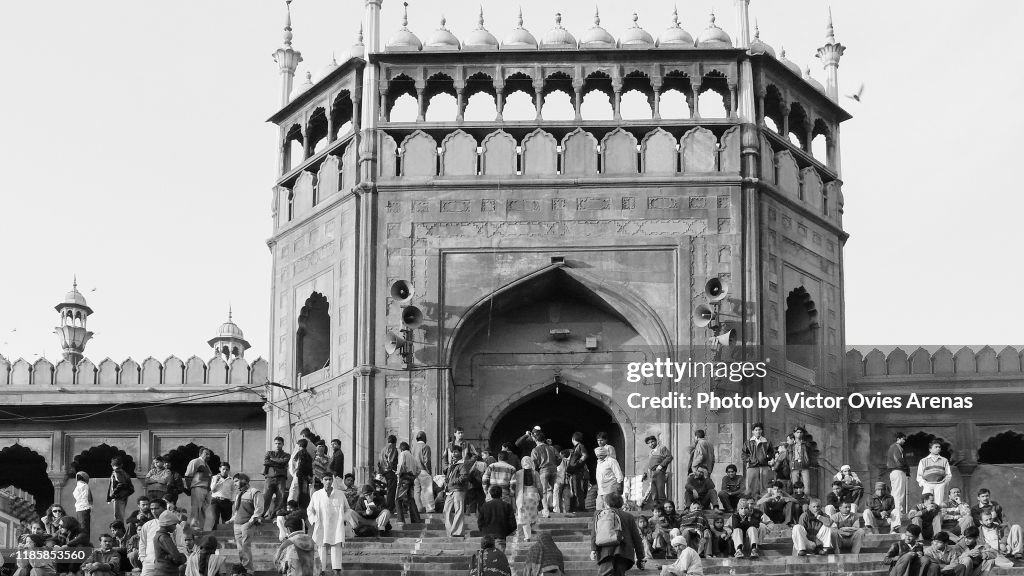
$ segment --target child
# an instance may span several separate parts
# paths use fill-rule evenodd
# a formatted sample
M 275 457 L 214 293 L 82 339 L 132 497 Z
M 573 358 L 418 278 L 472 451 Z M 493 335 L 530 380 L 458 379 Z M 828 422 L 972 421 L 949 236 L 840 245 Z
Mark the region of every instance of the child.
M 83 531 L 87 540 L 89 540 L 91 523 L 91 512 L 93 501 L 91 490 L 89 484 L 90 476 L 85 472 L 78 472 L 76 475 L 76 486 L 73 492 L 75 504 L 76 517 Z
M 118 576 L 121 572 L 121 559 L 120 554 L 117 550 L 113 549 L 114 537 L 109 534 L 104 534 L 100 536 L 100 548 L 92 551 L 91 555 L 87 558 L 81 569 L 87 574 L 91 576 Z
M 658 507 L 653 509 L 648 525 L 651 532 L 650 545 L 652 558 L 659 558 L 664 557 L 669 548 L 667 539 L 671 529 L 665 525 L 664 513 L 662 508 Z
M 718 517 L 713 520 L 710 530 L 711 550 L 712 557 L 728 557 L 734 553 L 734 546 L 731 536 L 731 532 L 725 528 L 725 518 Z
M 652 546 L 653 542 L 653 528 L 650 524 L 646 516 L 641 515 L 637 517 L 637 527 L 643 541 L 644 555 L 644 560 L 649 560 L 654 558 L 654 554 Z

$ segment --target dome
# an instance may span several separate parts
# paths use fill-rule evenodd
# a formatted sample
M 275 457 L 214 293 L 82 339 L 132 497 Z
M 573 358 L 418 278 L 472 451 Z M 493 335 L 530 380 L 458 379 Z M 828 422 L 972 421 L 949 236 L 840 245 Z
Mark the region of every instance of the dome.
M 666 48 L 690 48 L 694 47 L 694 40 L 692 36 L 679 25 L 677 8 L 673 10 L 673 25 L 666 29 L 662 34 L 658 41 L 658 46 Z
M 714 13 L 711 13 L 708 27 L 700 33 L 697 39 L 697 46 L 704 48 L 717 48 L 732 47 L 732 43 L 731 39 L 727 33 L 716 25 L 716 19 Z
M 314 85 L 312 81 L 312 73 L 308 71 L 306 73 L 306 80 L 302 83 L 295 86 L 289 96 L 289 101 L 293 101 L 301 95 L 308 90 Z
M 338 63 L 335 57 L 332 54 L 332 60 L 326 65 L 321 69 L 317 76 L 317 81 L 321 80 L 331 74 L 335 70 L 339 67 Z
M 600 19 L 599 12 L 595 10 L 594 26 L 583 35 L 580 40 L 580 48 L 612 48 L 616 47 L 616 42 L 610 33 L 600 26 Z
M 638 16 L 635 11 L 632 16 L 633 20 L 633 25 L 624 32 L 620 38 L 619 43 L 620 47 L 641 48 L 653 47 L 655 43 L 653 37 L 646 31 L 638 25 Z
M 819 91 L 824 93 L 825 91 L 823 84 L 811 76 L 809 64 L 805 69 L 803 74 L 803 78 L 806 82 Z
M 577 44 L 576 40 L 561 24 L 561 14 L 556 12 L 555 19 L 555 27 L 545 34 L 540 43 L 542 49 L 577 49 Z
M 402 26 L 399 30 L 394 33 L 385 46 L 385 51 L 420 51 L 423 47 L 422 43 L 416 35 L 407 28 L 408 21 L 407 6 L 405 4 L 403 13 Z
M 222 324 L 218 329 L 217 336 L 221 338 L 233 338 L 244 339 L 244 335 L 241 329 L 229 319 L 229 321 Z
M 482 7 L 481 5 L 478 22 L 478 27 L 469 34 L 463 44 L 463 50 L 493 50 L 498 49 L 499 45 L 498 41 L 495 36 L 484 28 L 484 20 Z
M 773 48 L 769 45 L 760 40 L 759 33 L 759 27 L 755 21 L 755 32 L 753 40 L 750 42 L 749 51 L 750 54 L 767 54 L 774 58 L 776 54 Z
M 460 41 L 445 27 L 446 19 L 442 16 L 440 27 L 430 35 L 424 47 L 425 50 L 460 50 Z
M 508 34 L 500 45 L 504 49 L 537 49 L 537 42 L 534 36 L 527 30 L 523 26 L 522 10 L 520 9 L 517 20 L 518 26 Z
M 70 292 L 67 293 L 64 300 L 64 304 L 72 304 L 80 306 L 87 307 L 87 303 L 84 297 L 77 289 L 77 283 Z
M 780 47 L 780 53 L 778 59 L 780 63 L 781 63 L 792 71 L 799 76 L 803 76 L 798 65 L 791 61 L 786 58 L 786 51 L 784 47 Z

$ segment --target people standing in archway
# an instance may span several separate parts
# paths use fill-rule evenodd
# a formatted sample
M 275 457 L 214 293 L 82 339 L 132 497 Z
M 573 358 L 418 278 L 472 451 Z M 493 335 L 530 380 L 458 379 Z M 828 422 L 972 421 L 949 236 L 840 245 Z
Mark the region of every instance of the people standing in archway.
M 645 442 L 651 450 L 646 467 L 648 477 L 651 482 L 652 497 L 656 506 L 660 506 L 667 498 L 667 468 L 674 458 L 666 445 L 659 443 L 656 436 L 651 435 L 645 438 Z M 703 465 L 703 458 L 699 463 Z
M 769 441 L 763 436 L 764 426 L 759 422 L 754 424 L 751 429 L 751 437 L 744 443 L 743 454 L 743 459 L 746 465 L 747 495 L 756 499 L 766 492 L 768 484 L 773 480 L 773 472 L 768 462 L 774 457 L 774 449 Z
M 598 448 L 605 448 L 607 456 L 612 459 L 617 459 L 615 447 L 609 444 L 609 438 L 606 432 L 601 431 L 596 434 L 596 442 Z
M 570 512 L 585 510 L 585 502 L 588 489 L 589 477 L 589 469 L 587 465 L 588 454 L 584 444 L 582 432 L 577 431 L 572 434 L 572 442 L 573 446 L 567 466 L 568 481 L 571 498 Z
M 536 445 L 531 454 L 531 459 L 539 477 L 542 496 L 542 515 L 546 518 L 550 516 L 550 511 L 554 505 L 553 499 L 557 468 L 560 461 L 560 456 L 557 449 L 546 441 L 546 437 L 543 432 L 537 431 L 533 434 Z
M 906 433 L 896 432 L 893 444 L 888 449 L 886 460 L 886 466 L 889 472 L 892 496 L 895 506 L 893 513 L 893 522 L 898 525 L 902 519 L 904 511 L 908 509 L 906 500 L 907 494 L 907 480 L 909 473 L 909 468 L 903 446 L 906 442 Z
M 413 460 L 418 463 L 420 470 L 415 482 L 414 498 L 419 511 L 423 512 L 432 511 L 434 499 L 432 473 L 433 473 L 431 448 L 427 443 L 427 434 L 423 431 L 419 431 L 416 435 L 416 442 L 410 449 Z
M 715 461 L 714 449 L 709 440 L 706 439 L 706 435 L 704 429 L 697 429 L 694 434 L 694 443 L 689 449 L 690 456 L 688 466 L 687 473 L 692 473 L 693 469 L 699 464 L 703 463 L 710 473 L 713 472 Z
M 535 472 L 532 457 L 524 456 L 521 460 L 522 469 L 516 472 L 511 481 L 511 488 L 515 496 L 517 515 L 517 523 L 523 530 L 525 541 L 530 540 L 532 533 L 532 527 L 538 520 L 538 506 L 541 496 L 538 490 L 539 480 L 538 476 Z
M 613 447 L 602 444 L 602 440 L 606 442 L 607 438 L 602 431 L 598 436 L 598 446 L 595 450 L 595 455 L 597 459 L 596 473 L 597 491 L 597 499 L 596 504 L 597 510 L 603 510 L 605 506 L 605 496 L 612 494 L 621 494 L 624 476 L 615 456 Z
M 128 497 L 134 493 L 134 486 L 127 472 L 123 468 L 121 458 L 112 458 L 111 463 L 112 471 L 108 487 L 107 496 L 107 503 L 114 502 L 114 516 L 115 520 L 124 521 L 125 517 L 124 515 Z
M 213 474 L 209 467 L 208 462 L 213 452 L 208 448 L 202 447 L 198 457 L 189 462 L 184 479 L 186 490 L 190 492 L 191 500 L 189 520 L 195 530 L 206 530 L 206 510 L 210 503 L 210 487 Z
M 536 434 L 542 432 L 542 428 L 538 425 L 531 430 L 528 430 L 514 442 L 522 457 L 531 456 L 538 443 L 535 437 Z
M 922 494 L 934 494 L 936 505 L 940 506 L 945 503 L 946 489 L 952 477 L 949 461 L 940 454 L 942 446 L 940 441 L 932 440 L 929 446 L 930 454 L 921 460 L 918 465 L 917 476 L 917 481 L 922 490 Z

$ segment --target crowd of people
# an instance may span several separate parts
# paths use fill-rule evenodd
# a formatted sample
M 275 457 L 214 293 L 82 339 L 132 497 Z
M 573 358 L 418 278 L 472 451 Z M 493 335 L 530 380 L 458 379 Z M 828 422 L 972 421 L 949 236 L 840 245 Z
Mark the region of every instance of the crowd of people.
M 887 453 L 888 483 L 876 481 L 870 494 L 849 466 L 841 466 L 823 497 L 809 493 L 815 450 L 800 426 L 774 447 L 757 422 L 742 449 L 743 467 L 728 463 L 719 488 L 711 478 L 716 453 L 702 429 L 696 432 L 688 452 L 686 481 L 673 483 L 668 471 L 675 456 L 655 435 L 644 438 L 649 451 L 643 467 L 644 495 L 633 503 L 640 512 L 635 516 L 624 509 L 624 474 L 606 433 L 595 434 L 593 451 L 586 448 L 583 433 L 575 432 L 564 450 L 537 426 L 494 450 L 474 446 L 457 427 L 435 462 L 425 432 L 418 432 L 413 446 L 389 436 L 375 463 L 374 481 L 357 487 L 354 474 L 346 472 L 339 439 L 328 445 L 306 428 L 289 452 L 282 437 L 275 438 L 263 461 L 264 489 L 252 487 L 247 473 L 232 474 L 230 464 L 222 461 L 216 474 L 210 467 L 211 451 L 204 447 L 179 475 L 162 456 L 154 459 L 135 509 L 126 515 L 126 502 L 136 489 L 119 459 L 113 459 L 105 496 L 116 518 L 96 540 L 90 534 L 93 496 L 88 473 L 77 472 L 73 516 L 58 502 L 24 536 L 21 547 L 56 550 L 97 546 L 84 561 L 57 563 L 40 559 L 20 562 L 16 576 L 114 576 L 135 568 L 145 576 L 215 576 L 229 573 L 212 532 L 221 524 L 231 527 L 240 562 L 229 570 L 238 575 L 254 572 L 251 541 L 254 528 L 264 522 L 274 522 L 281 542 L 275 560 L 289 576 L 320 574 L 328 564 L 340 575 L 345 539 L 390 534 L 392 519 L 418 524 L 426 512 L 440 513 L 449 537 L 467 537 L 466 515 L 475 515 L 482 546 L 471 562 L 492 574 L 507 574 L 506 545 L 512 535 L 529 547 L 530 567 L 537 575 L 562 570 L 562 555 L 548 533 L 536 531 L 537 519 L 556 513 L 592 514 L 592 555 L 600 574 L 622 574 L 632 566 L 663 558 L 662 575 L 700 574 L 702 557 L 758 558 L 764 537 L 775 527 L 790 526 L 794 555 L 860 553 L 867 533 L 903 533 L 886 555 L 893 576 L 940 575 L 975 576 L 1024 558 L 1024 535 L 1019 524 L 1010 524 L 989 490 L 982 487 L 973 506 L 952 482 L 951 468 L 936 440 L 917 466 L 916 480 L 924 492 L 920 504 L 906 505 L 909 468 L 904 451 L 905 435 L 898 433 Z M 681 484 L 681 509 L 667 497 Z M 177 507 L 182 495 L 187 496 L 188 512 Z

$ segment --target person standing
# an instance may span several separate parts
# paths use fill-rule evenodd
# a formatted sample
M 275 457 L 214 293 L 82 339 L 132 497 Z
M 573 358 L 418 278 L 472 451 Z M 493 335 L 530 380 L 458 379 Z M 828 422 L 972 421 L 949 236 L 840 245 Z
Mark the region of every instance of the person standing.
M 395 512 L 395 505 L 397 489 L 397 476 L 399 452 L 396 445 L 398 438 L 394 435 L 387 436 L 387 443 L 380 453 L 377 463 L 377 472 L 384 480 L 386 484 L 386 496 L 385 507 L 393 513 Z
M 641 571 L 644 566 L 644 554 L 643 541 L 635 519 L 630 513 L 622 510 L 623 500 L 618 493 L 604 495 L 603 510 L 597 513 L 594 518 L 591 541 L 591 560 L 598 563 L 598 576 L 623 576 L 635 563 Z M 613 534 L 617 529 L 619 538 L 613 538 L 610 543 L 599 542 L 599 539 Z
M 546 443 L 546 437 L 542 431 L 535 431 L 534 436 L 536 444 L 531 453 L 531 459 L 537 471 L 540 482 L 542 513 L 543 517 L 548 518 L 554 505 L 553 499 L 557 470 L 560 461 L 559 451 L 553 446 Z
M 918 463 L 917 476 L 917 481 L 922 490 L 922 494 L 934 494 L 936 505 L 940 506 L 945 503 L 946 489 L 952 477 L 949 461 L 944 457 L 940 455 L 941 443 L 937 440 L 932 440 L 929 446 L 930 454 L 924 458 Z
M 796 427 L 792 434 L 793 440 L 790 446 L 790 452 L 791 486 L 800 481 L 807 491 L 811 491 L 810 477 L 811 459 L 811 450 L 809 444 L 804 438 L 806 433 L 803 427 Z
M 423 430 L 416 433 L 416 442 L 410 449 L 413 459 L 419 464 L 420 470 L 415 482 L 414 499 L 420 512 L 433 511 L 434 496 L 433 492 L 432 465 L 432 456 L 431 449 L 427 442 L 427 435 Z
M 746 464 L 746 470 L 747 492 L 750 497 L 758 498 L 767 491 L 768 483 L 773 480 L 773 472 L 768 462 L 774 457 L 774 450 L 770 442 L 763 436 L 764 426 L 759 422 L 752 425 L 751 438 L 744 443 L 743 454 L 743 459 Z
M 85 472 L 76 472 L 76 486 L 73 492 L 75 504 L 76 517 L 87 540 L 88 540 L 91 533 L 91 514 L 93 499 L 91 489 L 89 485 L 90 476 Z
M 233 533 L 239 553 L 239 562 L 249 575 L 254 573 L 250 530 L 255 526 L 259 526 L 264 510 L 263 496 L 260 491 L 250 486 L 250 477 L 243 473 L 237 473 L 234 477 L 235 486 L 237 495 L 232 508 L 232 515 L 229 521 L 233 526 Z
M 569 512 L 581 511 L 585 509 L 585 502 L 588 489 L 589 471 L 587 464 L 588 454 L 583 442 L 583 433 L 578 431 L 573 433 L 572 440 L 573 447 L 567 465 L 568 482 L 571 498 Z
M 532 535 L 532 527 L 537 521 L 538 515 L 537 511 L 540 500 L 539 483 L 532 460 L 528 455 L 521 459 L 522 469 L 516 472 L 511 481 L 510 487 L 515 497 L 518 527 L 522 527 L 525 541 L 529 541 Z
M 329 470 L 330 458 L 327 454 L 327 446 L 321 441 L 316 447 L 312 462 L 312 469 L 313 491 L 318 490 L 322 488 L 321 481 L 327 471 Z
M 285 522 L 285 529 L 289 532 L 284 540 L 280 545 L 275 555 L 274 563 L 279 569 L 279 573 L 285 576 L 313 576 L 318 573 L 315 569 L 316 547 L 315 541 L 305 533 L 303 520 L 297 516 L 287 518 Z M 317 497 L 315 492 L 313 498 Z
M 538 426 L 534 426 L 532 430 L 528 430 L 519 438 L 515 442 L 515 446 L 520 452 L 521 457 L 531 456 L 534 449 L 537 447 L 538 443 L 535 437 L 537 433 L 543 432 L 539 424 Z
M 279 436 L 274 438 L 273 443 L 274 449 L 265 453 L 264 468 L 265 483 L 262 500 L 266 508 L 265 519 L 272 517 L 278 508 L 283 509 L 286 503 L 285 496 L 285 486 L 287 482 L 287 470 L 290 457 L 288 453 L 283 450 L 284 439 Z
M 454 458 L 455 462 L 448 467 L 445 485 L 446 496 L 443 511 L 443 517 L 448 537 L 461 537 L 464 533 L 465 500 L 468 481 L 472 464 L 471 458 L 468 462 L 462 458 L 462 448 L 458 445 L 451 445 L 449 449 L 449 458 Z
M 211 530 L 215 530 L 218 524 L 226 522 L 230 517 L 232 513 L 232 506 L 235 496 L 235 486 L 233 480 L 230 476 L 230 464 L 226 462 L 222 462 L 220 466 L 219 473 L 212 478 L 211 483 Z
M 152 576 L 179 576 L 179 568 L 185 564 L 187 559 L 178 549 L 173 535 L 179 519 L 175 512 L 165 511 L 157 518 L 158 528 L 153 538 L 154 558 Z
M 200 450 L 198 457 L 189 462 L 184 479 L 186 489 L 191 495 L 189 522 L 195 530 L 206 530 L 206 512 L 210 502 L 210 494 L 211 480 L 213 475 L 208 463 L 213 451 L 203 446 Z
M 457 426 L 453 433 L 453 440 L 448 444 L 442 457 L 442 465 L 445 470 L 458 459 L 467 459 L 475 458 L 478 452 L 474 446 L 464 438 L 465 435 L 463 426 Z M 456 460 L 451 450 L 456 446 L 460 447 L 460 456 Z
M 341 449 L 341 441 L 338 439 L 332 439 L 331 444 L 331 449 L 332 451 L 328 468 L 334 475 L 336 482 L 341 480 L 345 476 L 344 465 L 344 455 Z
M 342 547 L 346 537 L 345 522 L 351 511 L 345 493 L 335 487 L 333 474 L 329 471 L 321 479 L 324 487 L 313 494 L 309 505 L 306 510 L 306 515 L 312 527 L 312 537 L 318 552 L 321 570 L 326 570 L 328 552 L 330 554 L 331 568 L 339 575 L 342 567 Z M 288 520 L 284 526 L 288 526 Z
M 703 463 L 711 474 L 713 471 L 715 460 L 714 449 L 710 442 L 705 437 L 706 435 L 704 429 L 698 429 L 694 434 L 694 444 L 689 448 L 690 456 L 687 473 L 692 473 L 693 469 L 699 464 Z
M 895 506 L 893 513 L 893 520 L 898 525 L 908 507 L 907 502 L 907 481 L 909 473 L 909 466 L 907 462 L 904 447 L 906 436 L 903 432 L 896 432 L 893 444 L 889 446 L 886 458 L 886 464 L 889 474 L 891 493 Z
M 489 491 L 490 500 L 480 507 L 478 522 L 478 528 L 483 536 L 489 535 L 494 538 L 498 549 L 505 553 L 507 537 L 515 534 L 517 529 L 516 512 L 512 505 L 502 499 L 502 491 L 500 487 L 492 485 Z
M 121 458 L 112 458 L 111 463 L 112 471 L 108 487 L 106 502 L 114 502 L 114 520 L 125 521 L 125 511 L 128 497 L 134 493 L 134 486 L 127 472 L 123 468 Z
M 659 443 L 655 435 L 649 435 L 644 441 L 651 450 L 646 467 L 648 477 L 651 482 L 652 496 L 655 506 L 661 506 L 667 498 L 667 467 L 673 461 L 673 457 L 667 446 Z M 704 457 L 694 465 L 704 465 Z M 709 503 L 706 507 L 711 507 Z
M 141 568 L 141 576 L 152 576 L 154 568 L 155 556 L 154 540 L 156 533 L 159 529 L 159 519 L 163 513 L 167 511 L 166 502 L 163 498 L 150 501 L 149 506 L 151 520 L 146 521 L 139 529 L 137 560 Z
M 170 486 L 173 474 L 166 466 L 166 462 L 163 457 L 159 456 L 153 459 L 152 467 L 148 473 L 145 480 L 147 495 L 151 501 L 158 499 L 163 499 L 166 495 Z
M 308 450 L 309 442 L 306 438 L 300 438 L 297 442 L 289 461 L 289 472 L 293 478 L 288 493 L 288 500 L 295 500 L 303 507 L 308 505 L 310 495 L 309 490 L 312 477 L 312 456 Z
M 610 454 L 609 446 L 601 445 L 594 449 L 597 460 L 596 473 L 597 493 L 597 498 L 596 507 L 598 511 L 604 509 L 605 503 L 605 496 L 612 494 L 620 494 L 624 476 L 618 463 L 615 457 Z

